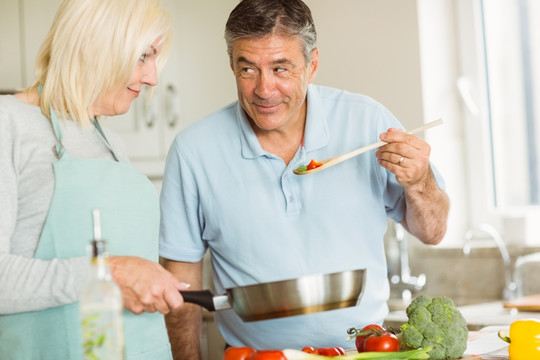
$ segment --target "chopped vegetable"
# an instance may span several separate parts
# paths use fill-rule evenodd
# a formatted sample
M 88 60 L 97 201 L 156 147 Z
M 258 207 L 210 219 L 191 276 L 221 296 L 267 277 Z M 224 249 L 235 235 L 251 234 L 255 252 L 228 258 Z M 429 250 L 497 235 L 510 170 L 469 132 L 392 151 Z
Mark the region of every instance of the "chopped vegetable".
M 509 348 L 509 352 L 510 360 L 527 360 L 540 358 L 540 320 L 529 319 L 527 320 L 519 320 L 512 323 L 510 327 L 509 336 L 502 331 L 499 331 L 499 337 L 504 340 L 510 343 Z
M 375 360 L 379 359 L 383 360 L 394 360 L 403 359 L 414 360 L 429 359 L 429 355 L 428 353 L 432 348 L 428 347 L 424 349 L 419 349 L 397 352 L 365 352 L 357 354 L 345 355 L 334 357 L 330 357 L 313 354 L 297 350 L 290 349 L 282 350 L 288 360 L 326 360 L 330 359 L 337 360 Z
M 321 355 L 332 357 L 338 356 L 340 355 L 344 355 L 345 353 L 344 349 L 340 347 L 320 348 L 315 348 L 310 346 L 302 348 L 302 351 L 307 353 Z
M 409 321 L 401 326 L 401 333 L 397 335 L 400 343 L 410 348 L 433 347 L 429 354 L 431 359 L 435 360 L 452 359 L 456 359 L 462 356 L 466 349 L 468 336 L 468 329 L 465 319 L 456 307 L 452 300 L 446 297 L 436 297 L 432 298 L 424 295 L 420 295 L 412 301 L 406 310 Z
M 322 163 L 317 161 L 313 159 L 312 159 L 310 163 L 307 166 L 307 170 L 311 170 L 321 166 L 323 165 Z
M 312 159 L 308 165 L 301 165 L 295 169 L 298 172 L 303 172 L 314 169 L 323 165 L 322 163 Z

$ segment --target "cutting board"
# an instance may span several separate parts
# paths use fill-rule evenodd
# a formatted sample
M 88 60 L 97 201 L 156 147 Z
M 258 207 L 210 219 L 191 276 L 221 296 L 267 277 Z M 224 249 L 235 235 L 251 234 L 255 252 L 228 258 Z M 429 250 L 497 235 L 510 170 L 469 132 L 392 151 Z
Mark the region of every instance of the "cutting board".
M 513 300 L 504 302 L 503 304 L 504 308 L 514 308 L 520 311 L 540 311 L 540 294 L 536 294 L 538 295 L 533 295 L 527 296 Z

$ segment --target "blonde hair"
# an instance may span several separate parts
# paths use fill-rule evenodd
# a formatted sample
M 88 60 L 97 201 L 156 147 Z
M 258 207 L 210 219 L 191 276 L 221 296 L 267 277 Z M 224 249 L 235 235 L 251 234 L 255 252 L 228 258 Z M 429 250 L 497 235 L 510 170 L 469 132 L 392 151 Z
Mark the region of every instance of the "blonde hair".
M 141 56 L 155 40 L 161 37 L 163 46 L 157 60 L 158 73 L 165 63 L 170 49 L 171 27 L 170 15 L 163 9 L 158 0 L 64 0 L 57 12 L 52 26 L 38 53 L 35 69 L 37 82 L 28 90 L 43 86 L 40 101 L 42 112 L 50 118 L 49 105 L 64 118 L 69 114 L 72 119 L 83 125 L 88 123 L 93 116 L 93 106 L 106 91 L 116 89 L 127 84 Z

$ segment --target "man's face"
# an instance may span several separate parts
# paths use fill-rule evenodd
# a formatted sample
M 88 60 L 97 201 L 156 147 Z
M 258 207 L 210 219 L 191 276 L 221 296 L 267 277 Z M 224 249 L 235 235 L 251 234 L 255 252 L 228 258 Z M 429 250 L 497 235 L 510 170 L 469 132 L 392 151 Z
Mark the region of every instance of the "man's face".
M 306 111 L 306 96 L 308 84 L 314 80 L 318 65 L 318 50 L 314 51 L 311 62 L 306 64 L 303 54 L 301 44 L 296 38 L 270 35 L 262 38 L 243 38 L 233 42 L 231 66 L 236 78 L 239 101 L 247 114 L 255 131 L 261 130 L 266 131 L 283 131 L 287 129 L 287 125 L 305 121 Z

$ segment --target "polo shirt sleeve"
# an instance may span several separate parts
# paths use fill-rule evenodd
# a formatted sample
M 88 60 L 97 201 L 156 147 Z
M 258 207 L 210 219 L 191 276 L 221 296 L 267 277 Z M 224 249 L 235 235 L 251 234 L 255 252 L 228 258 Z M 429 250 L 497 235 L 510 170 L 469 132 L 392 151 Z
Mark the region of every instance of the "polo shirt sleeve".
M 198 190 L 196 182 L 188 160 L 183 151 L 181 144 L 180 136 L 177 136 L 170 149 L 167 157 L 160 199 L 161 215 L 159 248 L 161 257 L 177 261 L 198 262 L 204 254 L 206 247 L 202 239 L 202 221 L 200 215 L 200 210 Z
M 394 175 L 389 171 L 381 167 L 384 190 L 383 194 L 385 209 L 388 217 L 392 218 L 394 221 L 399 222 L 404 218 L 406 210 L 405 196 L 403 187 L 398 183 Z M 391 112 L 381 105 L 379 108 L 378 119 L 378 123 L 383 125 L 378 129 L 379 133 L 385 131 L 390 127 L 403 128 L 403 127 Z M 434 165 L 430 163 L 437 185 L 444 190 L 445 188 L 445 183 L 443 178 Z

